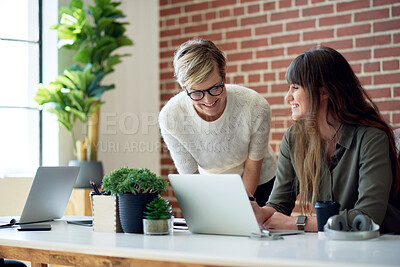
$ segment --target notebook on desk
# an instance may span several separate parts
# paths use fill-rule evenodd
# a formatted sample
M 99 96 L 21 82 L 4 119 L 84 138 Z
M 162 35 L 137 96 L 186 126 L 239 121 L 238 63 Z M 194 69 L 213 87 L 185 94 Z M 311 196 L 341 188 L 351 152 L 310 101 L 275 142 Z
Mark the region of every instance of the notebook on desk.
M 67 205 L 76 180 L 79 172 L 80 167 L 70 166 L 61 166 L 57 167 L 39 167 L 34 178 L 31 188 L 19 220 L 17 223 L 22 224 L 28 223 L 49 221 L 61 218 L 64 214 Z
M 192 233 L 230 235 L 249 236 L 253 233 L 260 233 L 260 230 L 240 175 L 234 174 L 215 174 L 211 175 L 195 174 L 170 174 L 168 177 L 177 199 L 188 227 Z

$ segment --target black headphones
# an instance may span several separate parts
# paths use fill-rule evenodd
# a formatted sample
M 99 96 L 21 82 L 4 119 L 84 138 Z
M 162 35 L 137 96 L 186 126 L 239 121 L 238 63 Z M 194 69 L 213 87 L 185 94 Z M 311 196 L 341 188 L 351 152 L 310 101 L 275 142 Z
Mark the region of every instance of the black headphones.
M 327 222 L 327 225 L 328 229 L 340 231 L 372 231 L 373 229 L 373 221 L 368 215 L 360 214 L 354 218 L 351 228 L 349 229 L 348 225 L 347 220 L 344 216 L 340 215 L 335 215 L 329 218 Z
M 7 228 L 12 227 L 16 224 L 16 220 L 15 219 L 11 219 L 9 223 L 7 224 L 0 225 L 0 228 Z

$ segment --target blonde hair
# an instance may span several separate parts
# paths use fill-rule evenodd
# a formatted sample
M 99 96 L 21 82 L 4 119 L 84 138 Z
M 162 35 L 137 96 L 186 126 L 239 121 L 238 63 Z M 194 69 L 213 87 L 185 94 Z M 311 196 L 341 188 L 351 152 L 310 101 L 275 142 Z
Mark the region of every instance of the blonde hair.
M 184 43 L 176 50 L 173 63 L 175 72 L 175 78 L 182 88 L 189 88 L 194 85 L 199 84 L 205 81 L 210 77 L 216 67 L 222 78 L 226 77 L 225 76 L 226 58 L 222 51 L 217 48 L 214 43 L 208 40 L 200 39 L 193 39 Z

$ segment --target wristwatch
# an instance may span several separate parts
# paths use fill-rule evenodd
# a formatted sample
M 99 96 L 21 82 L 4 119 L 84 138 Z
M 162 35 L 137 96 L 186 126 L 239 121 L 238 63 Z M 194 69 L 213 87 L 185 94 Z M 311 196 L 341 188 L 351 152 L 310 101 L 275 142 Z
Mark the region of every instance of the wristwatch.
M 298 216 L 296 220 L 296 223 L 298 230 L 305 230 L 305 226 L 307 221 L 307 216 Z

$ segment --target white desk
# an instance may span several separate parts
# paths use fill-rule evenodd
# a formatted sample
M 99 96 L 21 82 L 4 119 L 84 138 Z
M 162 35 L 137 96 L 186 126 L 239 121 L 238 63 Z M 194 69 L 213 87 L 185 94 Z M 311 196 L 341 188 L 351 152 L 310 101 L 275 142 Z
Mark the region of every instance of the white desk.
M 215 266 L 219 265 L 226 266 L 371 266 L 400 266 L 400 236 L 382 236 L 377 239 L 361 241 L 347 241 L 319 240 L 317 234 L 308 234 L 292 236 L 285 236 L 283 240 L 256 240 L 245 237 L 207 235 L 195 235 L 185 231 L 165 236 L 150 236 L 137 234 L 109 233 L 93 232 L 91 227 L 68 224 L 64 221 L 52 222 L 52 230 L 45 232 L 21 232 L 14 229 L 0 229 L 0 257 L 31 261 L 33 266 L 44 266 L 39 263 L 87 266 L 110 265 L 117 264 L 135 266 Z M 3 217 L 1 221 L 9 220 Z

